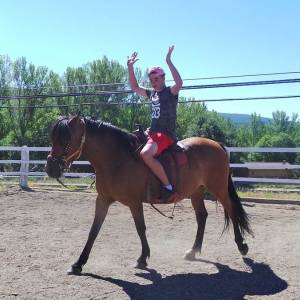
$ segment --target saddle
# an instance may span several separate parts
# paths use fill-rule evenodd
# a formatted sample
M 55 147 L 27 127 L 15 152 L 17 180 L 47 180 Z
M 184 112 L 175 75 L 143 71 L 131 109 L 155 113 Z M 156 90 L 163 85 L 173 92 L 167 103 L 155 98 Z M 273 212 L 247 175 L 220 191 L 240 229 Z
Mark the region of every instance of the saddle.
M 179 183 L 179 171 L 181 167 L 187 164 L 188 160 L 185 151 L 186 153 L 187 148 L 180 142 L 175 143 L 156 157 L 162 165 L 172 186 L 177 190 Z M 147 202 L 156 203 L 161 203 L 159 195 L 161 187 L 161 183 L 155 175 L 151 171 L 148 182 L 147 198 Z M 138 124 L 138 129 L 133 132 L 137 139 L 136 147 L 137 151 L 141 150 L 146 143 L 148 139 L 147 135 L 144 131 L 142 126 Z

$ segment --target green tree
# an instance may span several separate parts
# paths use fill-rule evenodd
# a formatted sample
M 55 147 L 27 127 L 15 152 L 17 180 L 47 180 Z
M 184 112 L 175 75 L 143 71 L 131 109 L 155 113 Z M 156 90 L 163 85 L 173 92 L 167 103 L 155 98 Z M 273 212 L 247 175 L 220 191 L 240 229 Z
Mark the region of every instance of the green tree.
M 296 145 L 292 138 L 286 133 L 283 132 L 271 135 L 268 134 L 262 137 L 255 146 L 256 147 L 269 147 L 276 148 L 274 147 L 292 148 L 296 147 Z M 252 160 L 256 161 L 277 162 L 286 161 L 290 163 L 294 163 L 297 155 L 296 153 L 273 153 L 270 152 L 266 153 L 256 153 L 251 156 Z
M 237 130 L 236 141 L 237 146 L 246 147 L 253 146 L 259 141 L 262 136 L 266 134 L 266 128 L 264 124 L 261 119 L 260 115 L 254 113 L 250 115 L 250 120 L 249 124 L 244 125 L 240 126 Z
M 10 93 L 21 96 L 25 95 L 25 96 L 41 94 L 43 91 L 43 87 L 47 85 L 48 81 L 48 69 L 45 67 L 35 67 L 32 63 L 27 63 L 26 59 L 23 57 L 18 59 L 12 63 L 12 79 L 10 83 L 11 89 Z M 12 133 L 10 134 L 12 141 L 12 143 L 20 145 L 27 143 L 27 136 L 30 132 L 31 126 L 34 123 L 36 107 L 45 104 L 43 99 L 27 99 L 25 100 L 9 100 L 7 103 L 8 109 L 8 113 L 10 120 Z
M 207 114 L 207 110 L 206 106 L 202 103 L 193 103 L 187 101 L 193 101 L 193 98 L 188 98 L 180 97 L 179 100 L 183 102 L 178 105 L 177 114 L 177 135 L 179 139 L 181 139 L 189 137 L 196 133 L 196 129 L 199 123 L 204 122 L 205 116 Z M 188 103 L 184 103 L 185 100 Z
M 255 114 L 257 113 L 252 113 L 250 119 L 250 139 L 252 143 L 252 145 L 255 145 L 258 141 L 265 133 L 265 128 L 264 124 L 261 119 L 260 115 Z
M 274 132 L 279 133 L 284 132 L 293 135 L 296 129 L 297 125 L 298 114 L 297 113 L 293 113 L 293 114 L 290 121 L 290 116 L 287 116 L 286 112 L 282 111 L 276 111 L 272 113 L 273 118 L 269 126 L 269 132 Z
M 196 136 L 208 138 L 212 139 L 225 145 L 230 146 L 234 144 L 235 128 L 231 121 L 224 119 L 221 115 L 216 112 L 212 111 L 212 112 L 208 111 L 204 105 L 197 107 L 198 112 L 191 108 L 191 112 L 187 107 L 188 112 L 185 114 L 189 117 L 185 119 L 189 122 L 185 132 L 186 136 Z
M 0 55 L 0 96 L 9 96 L 11 92 L 10 85 L 11 87 L 12 77 L 12 62 L 10 58 L 8 56 Z M 12 124 L 13 123 L 9 122 L 8 111 L 7 107 L 9 103 L 9 101 L 5 100 L 0 100 L 0 141 L 4 139 L 9 133 L 12 128 Z

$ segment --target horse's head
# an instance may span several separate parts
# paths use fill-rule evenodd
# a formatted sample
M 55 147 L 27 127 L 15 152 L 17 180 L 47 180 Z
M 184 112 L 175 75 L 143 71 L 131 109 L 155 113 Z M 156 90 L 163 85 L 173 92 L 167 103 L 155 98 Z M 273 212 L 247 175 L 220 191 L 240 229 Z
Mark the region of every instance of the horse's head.
M 52 148 L 47 158 L 46 171 L 49 177 L 58 178 L 62 175 L 64 169 L 69 167 L 73 161 L 79 158 L 81 154 L 85 139 L 85 124 L 84 120 L 78 116 L 70 118 L 62 117 L 54 124 L 51 133 L 51 138 Z

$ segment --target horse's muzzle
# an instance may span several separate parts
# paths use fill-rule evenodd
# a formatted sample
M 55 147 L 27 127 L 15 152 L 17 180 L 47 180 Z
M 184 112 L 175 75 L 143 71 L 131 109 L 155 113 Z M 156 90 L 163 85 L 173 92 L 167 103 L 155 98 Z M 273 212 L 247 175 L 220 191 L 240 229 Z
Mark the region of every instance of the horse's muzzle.
M 49 177 L 56 178 L 62 177 L 60 176 L 62 175 L 64 168 L 64 163 L 62 159 L 60 158 L 55 158 L 50 155 L 48 155 L 47 160 L 46 169 L 46 173 L 47 173 Z

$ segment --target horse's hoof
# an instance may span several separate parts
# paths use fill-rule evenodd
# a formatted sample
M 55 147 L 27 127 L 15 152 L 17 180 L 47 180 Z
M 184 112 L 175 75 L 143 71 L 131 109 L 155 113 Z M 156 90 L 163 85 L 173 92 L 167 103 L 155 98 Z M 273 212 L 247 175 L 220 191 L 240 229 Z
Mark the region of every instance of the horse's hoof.
M 82 269 L 82 267 L 75 264 L 73 265 L 72 265 L 70 270 L 68 271 L 68 275 L 81 275 Z
M 134 268 L 141 269 L 146 269 L 147 265 L 147 263 L 145 262 L 137 261 L 137 262 L 134 266 Z
M 240 253 L 244 256 L 247 255 L 249 249 L 247 244 L 243 244 L 239 249 Z
M 185 255 L 182 257 L 186 260 L 190 260 L 189 261 L 195 260 L 195 250 L 191 249 L 187 251 L 186 251 Z

